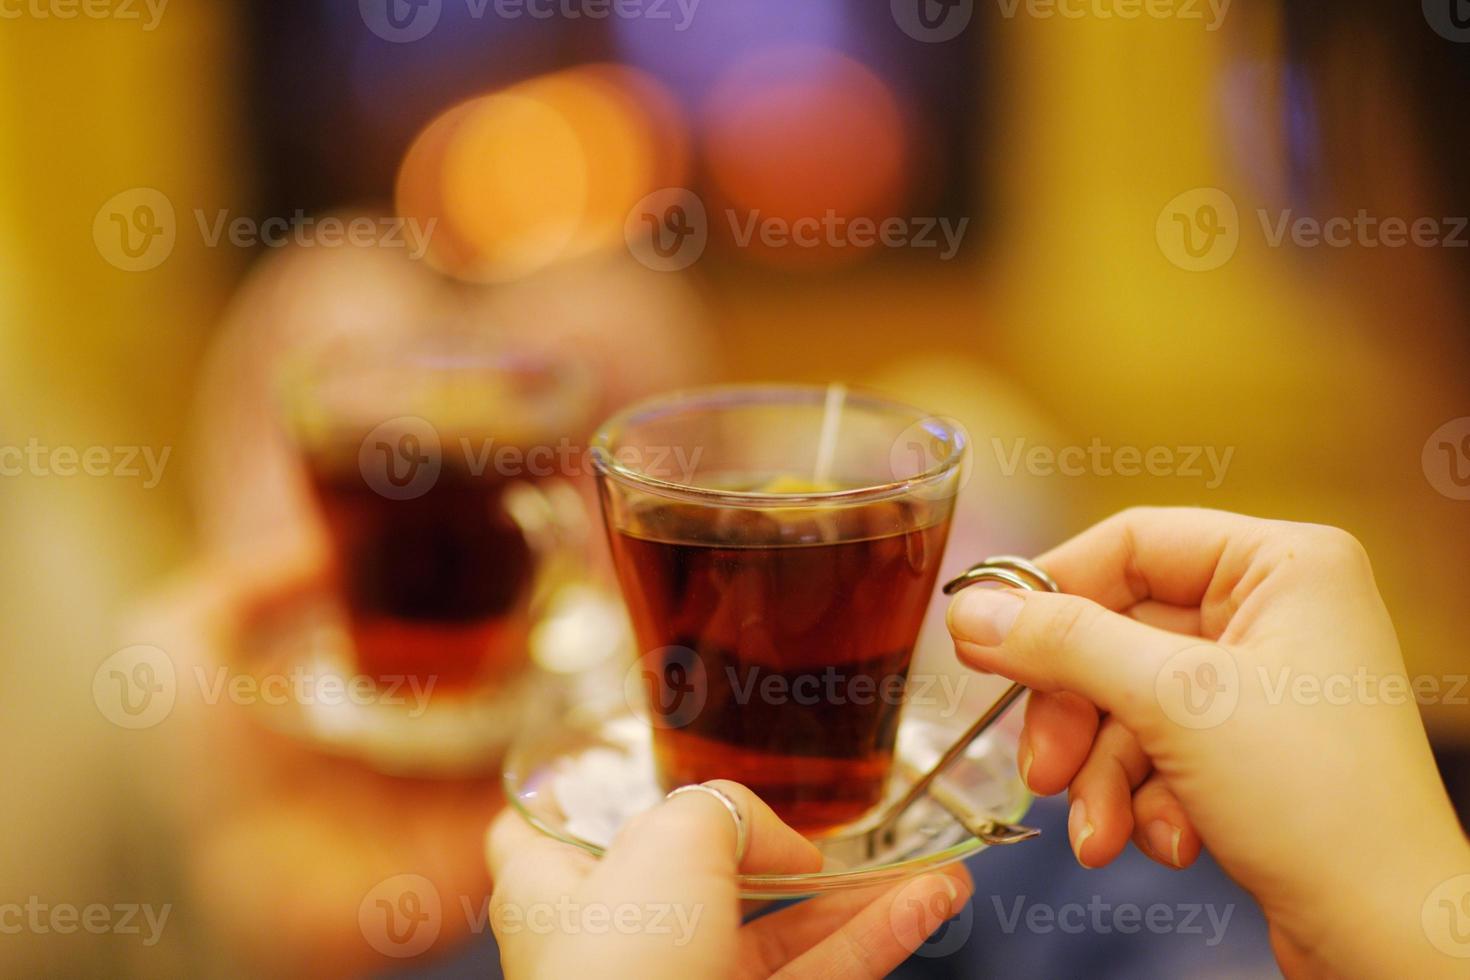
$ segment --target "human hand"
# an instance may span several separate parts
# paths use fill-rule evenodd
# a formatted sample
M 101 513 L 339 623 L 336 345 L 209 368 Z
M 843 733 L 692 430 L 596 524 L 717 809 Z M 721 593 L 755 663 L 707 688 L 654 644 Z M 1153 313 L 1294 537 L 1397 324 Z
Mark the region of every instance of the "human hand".
M 509 978 L 603 976 L 679 980 L 690 977 L 884 977 L 969 899 L 973 883 L 959 864 L 895 885 L 839 892 L 786 908 L 743 925 L 736 875 L 737 829 L 729 811 L 709 793 L 689 792 L 665 801 L 627 824 L 601 860 L 535 830 L 510 811 L 493 823 L 487 838 L 488 859 L 495 884 L 488 917 L 500 945 L 503 969 Z M 740 873 L 812 873 L 821 867 L 821 854 L 744 786 L 724 780 L 708 783 L 736 803 L 749 835 Z
M 949 624 L 959 658 L 972 666 L 1011 677 L 1032 688 L 1019 755 L 1023 779 L 1038 794 L 1070 791 L 1069 837 L 1079 862 L 1097 868 L 1116 858 L 1131 837 L 1143 852 L 1169 867 L 1187 867 L 1204 847 L 1260 902 L 1271 926 L 1273 947 L 1285 972 L 1401 976 L 1409 963 L 1440 973 L 1462 965 L 1435 951 L 1420 915 L 1435 887 L 1470 868 L 1470 854 L 1435 767 L 1392 627 L 1362 547 L 1342 530 L 1193 509 L 1141 509 L 1118 514 L 1037 559 L 1067 594 L 967 589 L 950 605 Z
M 258 723 L 270 705 L 237 703 L 228 695 L 205 696 L 228 666 L 231 678 L 243 674 L 251 651 L 303 635 L 292 624 L 318 610 L 327 582 L 322 554 L 266 544 L 257 555 L 198 563 L 134 610 L 122 632 L 167 652 L 179 682 L 169 717 L 151 731 L 135 732 L 157 810 L 166 814 L 189 897 L 184 917 L 198 931 L 192 938 L 226 974 L 324 978 L 372 976 L 403 964 L 403 946 L 360 914 L 381 890 L 411 875 L 443 897 L 446 908 L 487 899 L 491 885 L 479 856 L 487 817 L 504 805 L 499 779 L 490 774 L 466 780 L 414 779 L 380 774 L 350 759 L 330 757 Z M 432 945 L 423 956 L 444 955 L 473 939 L 476 923 L 471 916 L 446 914 L 436 922 Z

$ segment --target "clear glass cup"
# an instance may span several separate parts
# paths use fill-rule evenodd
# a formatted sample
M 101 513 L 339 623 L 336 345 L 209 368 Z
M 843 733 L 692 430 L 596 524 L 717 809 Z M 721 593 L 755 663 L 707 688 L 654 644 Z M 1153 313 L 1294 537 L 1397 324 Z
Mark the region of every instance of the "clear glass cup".
M 913 647 L 939 571 L 968 448 L 962 430 L 946 420 L 875 395 L 821 386 L 735 386 L 672 394 L 628 408 L 603 425 L 590 447 L 615 566 L 641 653 L 628 675 L 628 692 L 653 725 L 655 765 L 666 788 L 720 777 L 749 785 L 791 825 L 816 836 L 857 821 L 883 800 Z
M 555 570 L 565 559 L 568 510 L 582 507 L 568 480 L 581 468 L 580 450 L 593 400 L 589 377 L 574 365 L 505 351 L 474 335 L 435 330 L 406 340 L 317 351 L 292 368 L 285 384 L 286 415 L 330 544 L 335 592 L 343 608 L 358 671 L 383 684 L 411 679 L 432 684 L 437 696 L 467 693 L 505 682 L 522 672 L 528 664 L 528 638 Z

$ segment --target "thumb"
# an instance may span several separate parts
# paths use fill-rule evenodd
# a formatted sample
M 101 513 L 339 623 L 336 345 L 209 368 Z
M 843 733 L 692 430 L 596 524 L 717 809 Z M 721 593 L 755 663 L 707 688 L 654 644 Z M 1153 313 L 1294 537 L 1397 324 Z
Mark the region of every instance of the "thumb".
M 972 588 L 960 593 L 949 606 L 947 621 L 959 657 L 970 666 L 1005 676 L 1040 691 L 1066 690 L 1081 695 L 1125 722 L 1148 723 L 1159 708 L 1154 689 L 1161 670 L 1178 654 L 1190 648 L 1209 646 L 1197 637 L 1176 634 L 1143 624 L 1079 596 L 1026 590 Z

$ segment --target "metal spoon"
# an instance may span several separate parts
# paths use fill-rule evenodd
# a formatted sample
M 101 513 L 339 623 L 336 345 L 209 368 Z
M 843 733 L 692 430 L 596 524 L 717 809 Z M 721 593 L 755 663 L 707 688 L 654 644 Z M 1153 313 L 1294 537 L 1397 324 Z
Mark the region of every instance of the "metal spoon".
M 1015 682 L 940 756 L 933 766 L 914 781 L 904 795 L 888 806 L 874 822 L 873 838 L 879 838 L 891 833 L 898 819 L 916 802 L 930 792 L 935 780 L 999 719 L 1027 688 Z M 1045 571 L 1026 559 L 1014 556 L 995 556 L 977 564 L 943 586 L 943 593 L 950 596 L 967 587 L 983 582 L 992 581 L 1027 590 L 1060 592 L 1058 585 Z M 1036 829 L 992 820 L 984 821 L 957 812 L 936 793 L 933 798 L 976 836 L 988 844 L 1008 844 L 1030 839 L 1041 832 Z

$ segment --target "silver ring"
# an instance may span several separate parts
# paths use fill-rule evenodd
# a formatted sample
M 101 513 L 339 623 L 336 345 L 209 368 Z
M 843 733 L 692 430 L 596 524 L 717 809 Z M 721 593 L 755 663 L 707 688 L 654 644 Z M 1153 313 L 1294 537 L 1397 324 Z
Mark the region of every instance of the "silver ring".
M 666 800 L 688 792 L 702 792 L 718 800 L 730 814 L 734 821 L 737 835 L 736 846 L 736 864 L 738 868 L 746 856 L 749 842 L 746 822 L 734 800 L 721 790 L 706 784 L 689 784 L 677 788 L 666 794 Z

